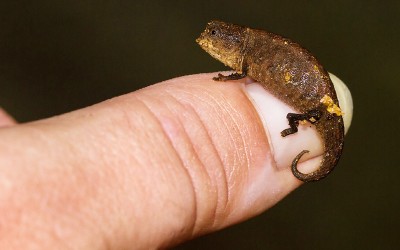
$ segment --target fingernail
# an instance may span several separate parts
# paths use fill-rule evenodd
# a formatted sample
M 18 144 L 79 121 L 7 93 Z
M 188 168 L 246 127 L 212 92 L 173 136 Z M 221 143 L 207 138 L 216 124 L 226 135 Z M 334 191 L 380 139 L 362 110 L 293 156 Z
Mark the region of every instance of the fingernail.
M 343 81 L 338 78 L 338 77 L 331 73 L 329 73 L 331 79 L 334 85 L 339 101 L 339 105 L 341 108 L 344 114 L 343 113 L 343 118 L 345 130 L 345 134 L 346 134 L 350 127 L 352 119 L 353 113 L 353 103 L 351 93 L 347 86 L 345 85 Z
M 299 113 L 265 90 L 260 84 L 250 81 L 244 86 L 247 92 L 259 114 L 262 121 L 271 146 L 272 153 L 278 169 L 288 169 L 294 158 L 303 150 L 307 149 L 311 152 L 303 156 L 301 161 L 305 161 L 313 159 L 305 164 L 300 164 L 299 169 L 305 172 L 311 172 L 320 166 L 319 165 L 323 151 L 323 145 L 319 135 L 313 126 L 309 124 L 306 126 L 299 126 L 299 132 L 283 138 L 279 132 L 289 127 L 286 117 L 287 113 Z M 339 104 L 344 114 L 343 118 L 346 132 L 350 126 L 353 110 L 352 98 L 350 92 L 344 83 L 338 78 L 332 74 L 330 75 L 338 95 Z

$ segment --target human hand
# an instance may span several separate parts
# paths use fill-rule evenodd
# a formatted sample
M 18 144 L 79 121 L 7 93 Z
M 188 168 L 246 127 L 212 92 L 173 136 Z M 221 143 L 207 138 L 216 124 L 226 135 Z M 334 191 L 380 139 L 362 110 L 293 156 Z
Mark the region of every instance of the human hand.
M 280 131 L 287 127 L 286 113 L 294 111 L 255 84 L 249 84 L 249 78 L 234 82 L 215 82 L 211 80 L 215 73 L 186 76 L 171 80 L 73 112 L 43 120 L 17 125 L 6 113 L 0 112 L 0 198 L 1 229 L 0 249 L 144 249 L 168 247 L 200 235 L 212 232 L 247 219 L 266 210 L 278 202 L 302 183 L 292 175 L 289 165 L 294 158 L 302 149 L 309 149 L 310 153 L 301 158 L 299 169 L 305 173 L 318 167 L 323 147 L 316 132 L 307 126 L 302 126 L 298 133 L 284 138 L 280 138 Z M 343 111 L 352 110 L 350 105 L 342 106 Z

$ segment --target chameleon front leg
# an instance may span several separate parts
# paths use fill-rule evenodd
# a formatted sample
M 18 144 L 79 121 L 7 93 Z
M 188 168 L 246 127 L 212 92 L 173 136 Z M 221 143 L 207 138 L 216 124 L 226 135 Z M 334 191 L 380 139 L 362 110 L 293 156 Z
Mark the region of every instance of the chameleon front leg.
M 213 80 L 218 81 L 223 81 L 236 80 L 241 79 L 245 77 L 246 77 L 246 73 L 245 72 L 241 73 L 240 73 L 234 72 L 236 73 L 233 73 L 227 76 L 223 75 L 219 73 L 217 77 L 213 77 Z
M 298 132 L 298 128 L 299 122 L 304 120 L 308 121 L 312 124 L 316 123 L 321 117 L 322 116 L 322 112 L 318 109 L 315 109 L 308 111 L 304 114 L 288 113 L 286 117 L 288 120 L 290 128 L 284 129 L 286 130 L 281 131 L 281 137 L 285 137 L 291 134 Z

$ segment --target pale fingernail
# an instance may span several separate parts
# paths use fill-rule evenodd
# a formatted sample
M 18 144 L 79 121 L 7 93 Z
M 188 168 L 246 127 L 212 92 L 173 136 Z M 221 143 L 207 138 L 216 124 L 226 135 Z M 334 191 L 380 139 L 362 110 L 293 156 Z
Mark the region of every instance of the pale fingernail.
M 343 118 L 345 130 L 345 134 L 348 131 L 351 124 L 353 113 L 353 104 L 352 97 L 350 91 L 343 81 L 338 78 L 338 77 L 331 73 L 329 73 L 331 79 L 334 85 L 339 101 L 339 105 L 344 114 L 343 113 Z

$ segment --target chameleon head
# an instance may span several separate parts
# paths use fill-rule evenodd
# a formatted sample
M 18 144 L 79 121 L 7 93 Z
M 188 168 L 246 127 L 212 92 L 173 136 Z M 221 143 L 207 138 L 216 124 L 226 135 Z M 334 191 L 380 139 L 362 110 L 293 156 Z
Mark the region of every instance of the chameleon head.
M 205 51 L 215 58 L 236 71 L 241 73 L 242 67 L 242 55 L 241 51 L 243 48 L 245 39 L 246 29 L 245 27 L 214 20 L 208 23 L 204 31 L 196 41 Z

